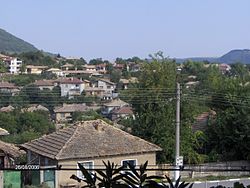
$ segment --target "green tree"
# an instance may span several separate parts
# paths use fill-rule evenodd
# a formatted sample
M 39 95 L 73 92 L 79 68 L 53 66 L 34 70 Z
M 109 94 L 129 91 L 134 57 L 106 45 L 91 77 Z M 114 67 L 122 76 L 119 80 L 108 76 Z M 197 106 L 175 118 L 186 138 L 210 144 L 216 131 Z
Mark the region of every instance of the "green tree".
M 208 137 L 206 146 L 208 149 L 208 153 L 213 153 L 215 152 L 220 155 L 219 160 L 250 160 L 250 146 L 249 148 L 250 140 L 249 136 L 250 132 L 250 107 L 249 109 L 250 103 L 249 99 L 250 93 L 250 85 L 241 85 L 241 79 L 228 79 L 228 78 L 224 80 L 223 85 L 221 85 L 220 90 L 212 95 L 210 106 L 213 107 L 216 112 L 216 120 L 209 125 L 207 132 Z
M 6 141 L 20 144 L 31 140 L 39 137 L 44 134 L 50 133 L 55 130 L 55 126 L 50 122 L 49 115 L 47 112 L 37 111 L 39 112 L 23 112 L 15 110 L 15 111 L 8 113 L 0 113 L 0 127 L 6 129 L 10 134 L 2 138 L 2 139 Z
M 99 58 L 95 59 L 91 59 L 89 62 L 89 64 L 94 65 L 102 64 L 103 62 L 102 58 Z
M 122 74 L 120 70 L 113 70 L 110 75 L 110 80 L 115 83 L 119 83 L 120 79 Z
M 247 78 L 248 80 L 249 78 L 249 72 L 247 68 L 244 64 L 238 63 L 234 63 L 236 64 L 232 64 L 231 67 L 230 73 L 232 76 L 240 78 L 243 82 L 245 82 Z
M 175 62 L 165 58 L 164 58 L 161 53 L 153 57 L 153 62 L 145 63 L 142 68 L 142 73 L 139 79 L 139 84 L 133 88 L 126 91 L 121 95 L 125 101 L 126 100 L 132 103 L 135 115 L 135 121 L 132 122 L 132 133 L 138 136 L 161 146 L 164 151 L 158 158 L 161 161 L 173 161 L 175 144 L 175 100 L 176 70 L 176 66 Z M 181 128 L 181 142 L 182 154 L 186 156 L 186 161 L 190 162 L 198 162 L 198 153 L 193 149 L 196 142 L 194 136 L 192 136 L 191 128 L 189 122 L 185 121 Z M 181 118 L 185 120 L 188 118 L 188 112 Z
M 183 70 L 183 71 L 192 75 L 197 75 L 201 73 L 205 69 L 204 67 L 204 63 L 202 62 L 196 62 L 189 60 L 187 61 L 182 65 L 184 65 Z
M 8 71 L 7 67 L 4 62 L 0 60 L 0 73 L 4 73 Z

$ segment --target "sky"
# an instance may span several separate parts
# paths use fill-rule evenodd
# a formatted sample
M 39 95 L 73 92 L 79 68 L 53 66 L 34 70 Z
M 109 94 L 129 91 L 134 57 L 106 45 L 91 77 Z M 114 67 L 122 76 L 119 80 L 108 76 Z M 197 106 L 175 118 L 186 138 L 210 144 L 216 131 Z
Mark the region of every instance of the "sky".
M 1 4 L 0 19 L 0 28 L 5 30 L 45 51 L 55 53 L 59 53 L 64 56 L 82 57 L 88 60 L 95 58 L 101 58 L 109 60 L 113 60 L 117 57 L 127 58 L 135 56 L 142 58 L 147 58 L 149 54 L 153 54 L 159 51 L 163 51 L 165 56 L 177 58 L 194 57 L 218 57 L 234 49 L 250 49 L 250 0 L 20 0 L 0 0 Z

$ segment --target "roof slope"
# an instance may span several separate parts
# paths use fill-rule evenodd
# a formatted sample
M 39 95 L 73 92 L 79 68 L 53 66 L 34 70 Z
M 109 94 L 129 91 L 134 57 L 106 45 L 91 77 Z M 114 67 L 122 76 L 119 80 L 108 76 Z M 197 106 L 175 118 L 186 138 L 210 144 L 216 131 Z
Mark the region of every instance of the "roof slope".
M 128 105 L 129 104 L 119 99 L 115 99 L 110 102 L 105 104 L 103 104 L 103 106 L 112 107 L 120 107 Z
M 4 88 L 13 89 L 17 89 L 18 88 L 15 84 L 7 82 L 0 82 L 0 88 Z
M 69 159 L 78 159 L 98 157 L 120 155 L 142 153 L 161 151 L 161 148 L 140 138 L 136 137 L 125 132 L 113 126 L 108 124 L 101 120 L 93 120 L 91 121 L 79 122 L 73 126 L 63 129 L 49 135 L 44 136 L 40 138 L 24 144 L 23 143 L 22 147 L 44 156 L 54 159 L 60 160 Z
M 1 149 L 4 153 L 13 157 L 16 158 L 24 154 L 24 152 L 20 150 L 19 149 L 18 147 L 13 144 L 4 142 L 2 141 L 0 141 L 0 151 Z
M 39 86 L 54 86 L 54 82 L 56 81 L 52 80 L 46 80 L 42 79 L 44 80 L 36 80 L 34 83 L 34 85 Z
M 54 112 L 58 113 L 69 112 L 84 112 L 88 110 L 89 109 L 88 106 L 87 107 L 85 103 L 82 104 L 64 104 L 63 107 L 59 107 L 55 108 Z

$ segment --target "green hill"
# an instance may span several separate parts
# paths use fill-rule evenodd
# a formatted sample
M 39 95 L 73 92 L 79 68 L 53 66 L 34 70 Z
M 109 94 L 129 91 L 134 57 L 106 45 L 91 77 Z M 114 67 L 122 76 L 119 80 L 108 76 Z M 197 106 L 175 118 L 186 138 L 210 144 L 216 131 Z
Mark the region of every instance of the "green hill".
M 230 64 L 240 62 L 244 64 L 250 64 L 250 50 L 248 49 L 244 49 L 242 50 L 233 50 L 231 51 L 219 58 L 219 62 L 226 63 L 226 64 Z
M 37 51 L 38 49 L 31 44 L 19 38 L 18 38 L 2 29 L 0 29 L 0 52 L 17 53 L 27 52 L 32 51 Z

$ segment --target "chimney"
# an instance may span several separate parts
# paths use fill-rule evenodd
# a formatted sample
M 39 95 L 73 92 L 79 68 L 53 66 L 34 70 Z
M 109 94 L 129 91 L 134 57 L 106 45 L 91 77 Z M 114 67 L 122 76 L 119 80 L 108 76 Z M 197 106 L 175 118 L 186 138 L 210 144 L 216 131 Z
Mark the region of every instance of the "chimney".
M 95 130 L 99 131 L 99 123 L 97 122 L 93 122 L 93 126 L 95 129 Z

